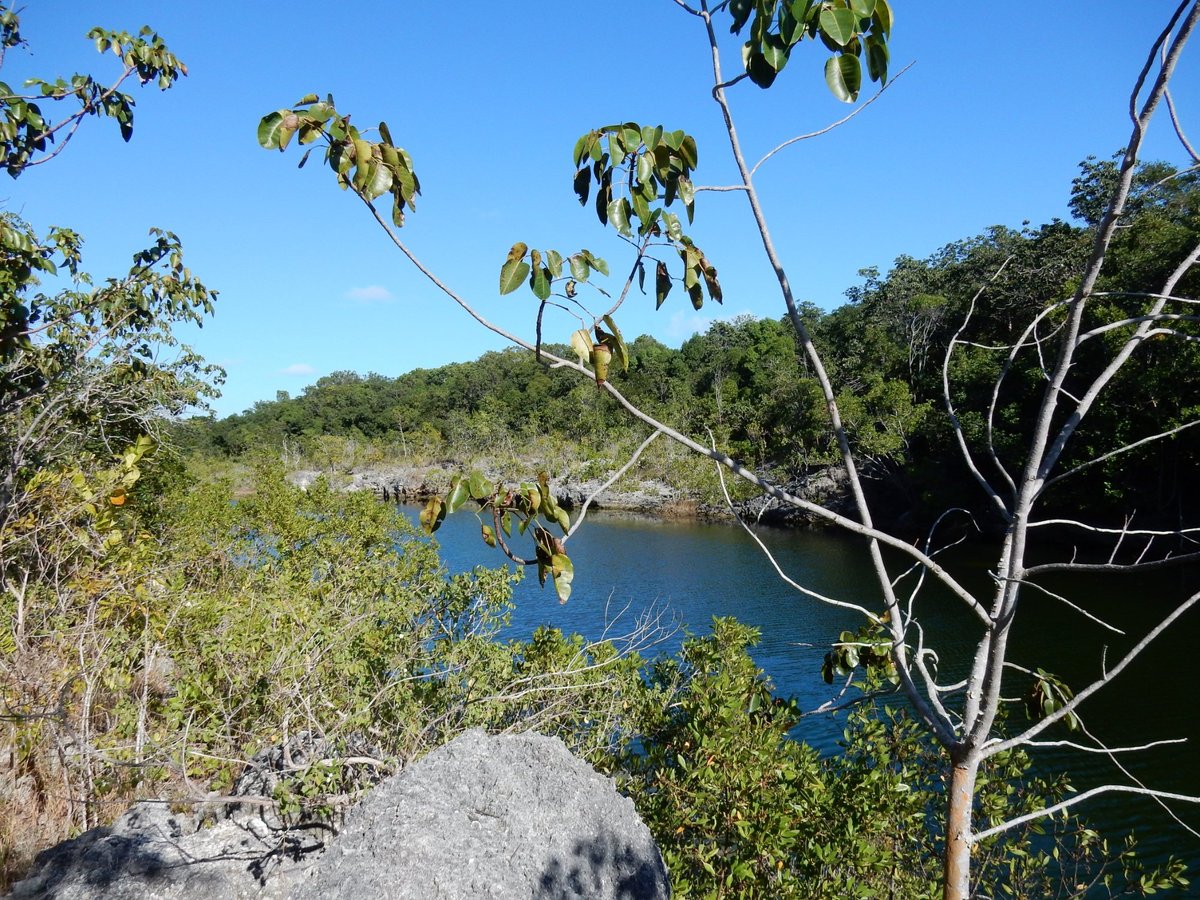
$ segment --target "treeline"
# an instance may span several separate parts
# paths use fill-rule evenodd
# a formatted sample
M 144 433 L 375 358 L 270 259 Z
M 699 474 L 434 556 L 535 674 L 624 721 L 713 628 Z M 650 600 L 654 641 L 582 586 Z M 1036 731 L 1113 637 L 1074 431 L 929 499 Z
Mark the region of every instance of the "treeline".
M 986 506 L 961 458 L 946 413 L 942 378 L 948 378 L 956 416 L 973 447 L 984 447 L 989 432 L 997 454 L 979 464 L 1019 472 L 1023 431 L 1046 382 L 1038 353 L 1023 353 L 1011 364 L 995 397 L 992 386 L 1015 344 L 1035 345 L 1063 321 L 1054 304 L 1070 297 L 1116 171 L 1113 161 L 1091 158 L 1072 185 L 1070 208 L 1074 220 L 1015 230 L 1001 227 L 947 245 L 925 260 L 902 255 L 887 274 L 863 269 L 863 283 L 846 292 L 850 302 L 828 313 L 809 304 L 806 317 L 840 393 L 839 402 L 860 456 L 868 460 L 877 486 L 912 513 L 928 513 L 950 505 Z M 409 372 L 397 378 L 340 372 L 322 378 L 296 398 L 283 393 L 237 416 L 188 422 L 182 440 L 195 451 L 234 457 L 266 444 L 312 458 L 331 456 L 330 436 L 361 442 L 350 464 L 389 458 L 454 459 L 518 455 L 552 436 L 559 447 L 608 448 L 615 458 L 635 442 L 629 421 L 612 401 L 572 373 L 550 368 L 525 351 L 487 352 L 477 361 Z M 613 374 L 614 382 L 631 401 L 692 435 L 712 431 L 719 443 L 750 465 L 771 468 L 784 479 L 838 459 L 817 381 L 801 356 L 789 321 L 742 318 L 715 324 L 675 350 L 646 335 L 631 342 L 629 372 Z M 1096 322 L 1127 306 L 1131 324 L 1096 335 L 1083 364 L 1101 368 L 1135 325 L 1138 296 L 1156 291 L 1200 238 L 1198 174 L 1153 162 L 1140 168 L 1126 225 L 1115 242 L 1095 300 Z M 1093 410 L 1070 451 L 1069 467 L 1095 459 L 1116 440 L 1125 444 L 1187 422 L 1200 396 L 1200 352 L 1195 341 L 1150 341 L 1145 365 L 1124 367 L 1113 398 Z M 1147 520 L 1173 521 L 1196 502 L 1197 438 L 1188 432 L 1094 463 L 1055 498 L 1062 512 L 1135 506 Z M 1195 290 L 1193 270 L 1176 292 Z M 1175 329 L 1196 335 L 1195 323 L 1183 321 Z M 947 346 L 959 341 L 944 371 Z

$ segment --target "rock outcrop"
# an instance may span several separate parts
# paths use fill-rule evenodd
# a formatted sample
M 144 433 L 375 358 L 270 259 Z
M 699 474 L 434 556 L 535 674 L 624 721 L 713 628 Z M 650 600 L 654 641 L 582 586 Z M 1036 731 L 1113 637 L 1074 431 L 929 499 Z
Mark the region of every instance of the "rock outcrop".
M 648 829 L 638 817 L 631 801 L 618 794 L 610 781 L 570 754 L 560 740 L 532 734 L 491 738 L 478 731 L 465 734 L 382 785 L 350 812 L 346 823 L 311 878 L 293 895 L 299 900 L 384 897 L 417 900 L 434 897 L 473 898 L 648 898 L 669 896 L 665 867 Z
M 200 826 L 212 810 L 191 814 L 174 813 L 162 804 L 137 804 L 109 828 L 97 829 L 40 854 L 34 875 L 14 887 L 13 898 L 210 900 L 250 897 L 281 898 L 506 898 L 649 900 L 670 896 L 665 866 L 649 832 L 628 799 L 618 795 L 612 782 L 572 755 L 559 740 L 532 734 L 494 737 L 473 730 L 378 785 L 349 813 L 339 834 L 321 830 L 277 830 L 254 808 L 229 810 L 221 821 Z

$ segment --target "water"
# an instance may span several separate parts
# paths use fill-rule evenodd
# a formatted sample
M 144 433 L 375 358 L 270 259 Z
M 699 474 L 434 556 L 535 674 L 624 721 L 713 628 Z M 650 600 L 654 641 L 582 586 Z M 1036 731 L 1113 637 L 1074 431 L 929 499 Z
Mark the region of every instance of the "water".
M 560 606 L 551 585 L 541 590 L 532 571 L 518 587 L 510 637 L 525 637 L 542 624 L 599 638 L 608 622 L 612 634 L 620 634 L 641 612 L 664 609 L 692 633 L 703 633 L 713 616 L 733 616 L 762 630 L 762 641 L 752 654 L 782 694 L 795 695 L 803 709 L 813 709 L 832 697 L 820 676 L 820 665 L 831 639 L 862 624 L 858 614 L 807 600 L 779 578 L 751 539 L 735 525 L 645 519 L 593 513 L 568 545 L 576 573 L 570 602 Z M 1121 762 L 1150 788 L 1200 795 L 1200 721 L 1195 664 L 1200 661 L 1200 608 L 1193 608 L 1119 677 L 1080 708 L 1087 729 L 1111 746 L 1131 746 L 1172 738 L 1187 737 L 1189 742 L 1121 756 Z M 1025 593 L 1009 655 L 1013 663 L 1049 670 L 1077 689 L 1089 683 L 1164 616 L 1180 598 L 1200 588 L 1200 573 L 1176 571 L 1157 575 L 1072 579 L 1052 586 L 1127 634 L 1114 635 L 1051 598 Z M 861 541 L 837 534 L 767 529 L 758 532 L 786 574 L 815 591 L 876 609 L 881 605 Z M 1200 871 L 1200 839 L 1175 822 L 1153 799 L 1112 793 L 1075 809 L 1116 845 L 1131 828 L 1136 829 L 1142 858 L 1161 861 L 1172 853 Z M 942 675 L 948 676 L 973 651 L 972 619 L 953 598 L 933 593 L 918 600 L 918 616 L 942 659 Z M 445 562 L 453 572 L 505 561 L 479 540 L 479 522 L 465 509 L 448 518 L 437 535 Z M 1077 789 L 1126 780 L 1103 755 L 1055 749 L 1034 751 L 1035 766 L 1044 773 L 1067 771 Z M 798 736 L 823 751 L 834 752 L 844 721 L 824 714 L 804 719 Z M 979 587 L 989 562 L 984 548 L 959 552 L 948 563 Z M 1200 807 L 1176 803 L 1175 813 L 1200 832 Z M 660 652 L 674 652 L 684 636 L 681 630 L 659 646 Z M 1059 729 L 1046 736 L 1088 743 L 1084 737 Z

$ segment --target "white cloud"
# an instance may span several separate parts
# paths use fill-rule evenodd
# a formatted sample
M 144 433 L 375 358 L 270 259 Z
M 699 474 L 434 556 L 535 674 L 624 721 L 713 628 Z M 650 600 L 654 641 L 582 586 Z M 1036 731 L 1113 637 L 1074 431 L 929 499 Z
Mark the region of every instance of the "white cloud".
M 355 287 L 350 289 L 343 295 L 345 299 L 366 303 L 379 302 L 387 302 L 394 299 L 392 294 L 386 287 L 379 285 L 369 285 L 362 287 Z
M 732 321 L 741 316 L 754 314 L 749 310 L 743 310 L 739 312 L 712 317 L 700 315 L 694 312 L 676 312 L 671 316 L 666 328 L 667 339 L 673 341 L 683 341 L 693 336 L 707 331 L 715 321 Z
M 305 363 L 296 363 L 279 370 L 278 374 L 293 376 L 306 376 L 314 374 L 316 370 L 310 365 Z
M 681 341 L 691 337 L 696 334 L 706 331 L 715 319 L 703 316 L 694 313 L 676 312 L 670 318 L 666 328 L 667 339 L 674 341 Z

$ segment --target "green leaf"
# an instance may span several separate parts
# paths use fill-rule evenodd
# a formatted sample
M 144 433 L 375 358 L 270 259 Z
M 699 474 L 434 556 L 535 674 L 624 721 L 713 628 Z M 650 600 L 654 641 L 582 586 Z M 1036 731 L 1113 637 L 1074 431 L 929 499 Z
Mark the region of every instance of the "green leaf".
M 438 529 L 444 520 L 446 513 L 445 507 L 440 497 L 433 497 L 426 504 L 419 515 L 419 523 L 426 534 L 432 534 Z
M 854 102 L 857 98 L 861 83 L 861 67 L 857 57 L 851 55 L 843 54 L 831 58 L 826 62 L 825 71 L 826 83 L 832 93 L 840 100 L 844 102 Z
M 556 592 L 561 603 L 565 604 L 570 596 L 574 573 L 572 561 L 565 553 L 554 553 L 551 558 L 551 574 L 553 578 Z
M 562 267 L 563 259 L 560 253 L 552 249 L 546 251 L 546 262 L 551 276 L 556 279 L 562 277 Z
M 874 29 L 880 33 L 885 37 L 890 37 L 893 21 L 893 15 L 887 0 L 877 0 L 872 18 L 873 20 Z
M 550 273 L 546 267 L 541 265 L 535 265 L 530 276 L 530 287 L 535 296 L 540 300 L 547 300 L 551 294 Z
M 632 200 L 632 211 L 641 223 L 639 230 L 639 234 L 646 234 L 651 222 L 649 204 L 643 195 L 639 193 L 634 193 Z
M 867 60 L 869 77 L 874 81 L 886 83 L 888 66 L 890 54 L 886 43 L 879 35 L 871 34 L 866 38 Z
M 762 46 L 762 56 L 766 63 L 777 73 L 783 69 L 788 61 L 789 49 L 777 35 L 768 35 Z
M 642 128 L 641 137 L 642 141 L 645 145 L 647 150 L 652 153 L 658 145 L 662 138 L 663 134 L 663 127 L 660 125 L 655 127 L 645 126 Z
M 495 487 L 485 474 L 477 470 L 471 472 L 468 478 L 468 489 L 472 499 L 479 501 L 485 501 L 493 497 L 495 491 Z
M 694 214 L 694 187 L 690 179 L 682 175 L 678 179 L 677 183 L 678 195 L 685 205 L 689 223 L 693 222 Z
M 289 114 L 290 110 L 278 110 L 263 117 L 260 121 L 257 133 L 259 144 L 265 149 L 281 149 L 281 143 L 284 119 Z
M 771 87 L 779 72 L 768 63 L 762 53 L 751 49 L 749 42 L 744 50 L 743 59 L 746 71 L 752 81 L 759 87 L 765 89 Z
M 576 142 L 573 153 L 573 160 L 576 167 L 580 166 L 583 160 L 588 154 L 594 135 L 591 131 L 581 136 Z
M 451 489 L 447 496 L 446 501 L 448 512 L 452 514 L 458 510 L 465 503 L 470 499 L 470 493 L 468 487 L 467 482 L 461 478 L 455 477 L 452 482 Z
M 640 185 L 647 186 L 652 185 L 653 171 L 653 162 L 652 158 L 649 154 L 643 153 L 638 158 L 636 173 L 637 180 Z
M 850 9 L 842 8 L 823 8 L 819 17 L 819 25 L 821 33 L 840 47 L 845 47 L 857 32 L 857 17 Z
M 656 266 L 656 309 L 660 308 L 668 295 L 673 285 L 668 269 L 665 263 L 660 260 Z
M 510 260 L 502 266 L 500 277 L 500 295 L 505 295 L 517 289 L 528 277 L 530 270 L 529 264 L 522 260 Z
M 631 210 L 629 201 L 625 198 L 619 198 L 611 201 L 607 208 L 607 219 L 621 235 L 628 237 L 632 236 L 629 219 Z
M 592 269 L 599 272 L 606 277 L 610 274 L 608 265 L 604 259 L 595 256 L 589 251 L 585 249 L 582 252 L 585 258 Z
M 613 132 L 608 135 L 608 144 L 610 157 L 612 161 L 612 166 L 620 166 L 624 161 L 627 154 L 622 144 L 619 136 L 619 132 Z
M 671 240 L 676 241 L 681 240 L 683 236 L 681 224 L 676 214 L 668 212 L 663 212 L 663 220 L 667 226 L 667 233 Z
M 586 205 L 590 190 L 591 178 L 589 167 L 585 166 L 577 170 L 574 179 L 574 190 L 578 198 L 581 205 Z
M 587 260 L 582 253 L 576 253 L 567 258 L 573 278 L 577 281 L 582 282 L 586 282 L 589 276 L 589 268 Z
M 860 19 L 869 18 L 873 15 L 876 4 L 876 0 L 849 0 L 849 6 L 851 11 Z
M 679 148 L 680 154 L 688 169 L 696 169 L 698 162 L 698 151 L 697 144 L 694 138 L 689 135 L 684 138 L 681 143 Z

